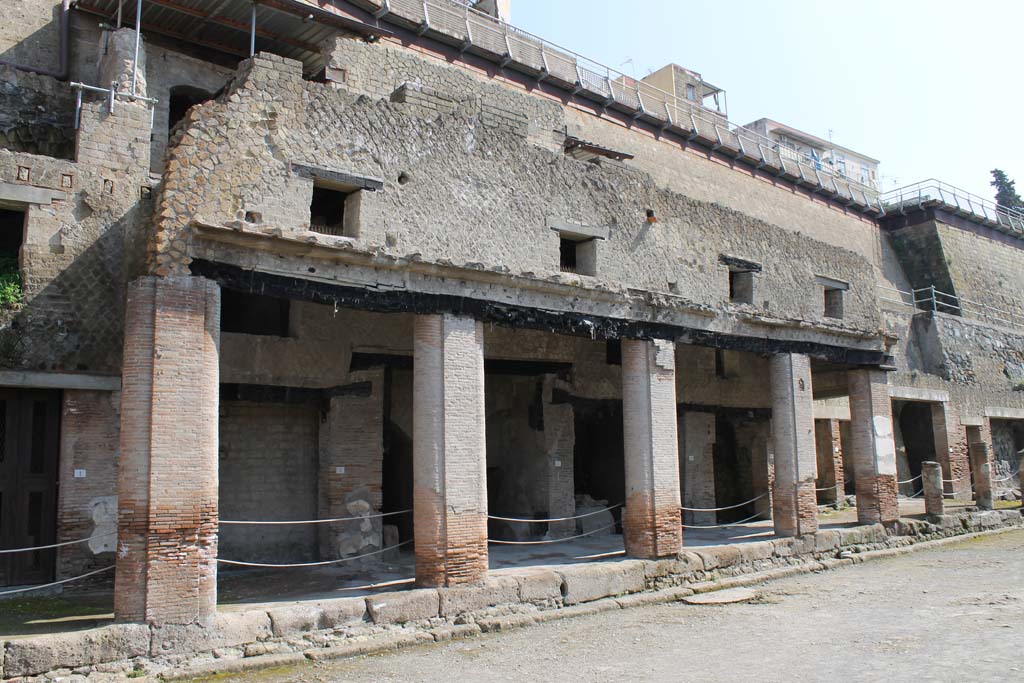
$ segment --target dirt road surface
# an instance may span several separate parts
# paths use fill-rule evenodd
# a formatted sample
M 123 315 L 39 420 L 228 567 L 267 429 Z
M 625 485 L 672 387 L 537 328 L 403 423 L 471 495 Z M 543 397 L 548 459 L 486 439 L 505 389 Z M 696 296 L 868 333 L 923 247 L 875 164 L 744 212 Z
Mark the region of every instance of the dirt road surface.
M 235 683 L 320 683 L 406 681 L 474 683 L 507 682 L 752 681 L 1024 681 L 1024 531 L 1015 531 L 822 573 L 799 576 L 755 587 L 756 599 L 740 604 L 695 606 L 678 603 L 622 610 L 548 623 L 511 632 L 414 648 L 393 653 L 221 679 Z

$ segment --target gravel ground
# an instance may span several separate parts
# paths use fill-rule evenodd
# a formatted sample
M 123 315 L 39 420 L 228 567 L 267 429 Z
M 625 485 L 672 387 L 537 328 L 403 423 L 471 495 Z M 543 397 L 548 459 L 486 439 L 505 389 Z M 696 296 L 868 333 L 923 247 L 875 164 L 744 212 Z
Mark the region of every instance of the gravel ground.
M 750 603 L 713 606 L 673 604 L 623 610 L 544 624 L 507 633 L 409 649 L 393 653 L 222 679 L 236 683 L 404 681 L 474 682 L 511 681 L 577 682 L 582 681 L 837 681 L 971 681 L 1024 680 L 1024 531 L 1016 531 L 846 568 L 777 581 L 754 588 L 758 596 Z

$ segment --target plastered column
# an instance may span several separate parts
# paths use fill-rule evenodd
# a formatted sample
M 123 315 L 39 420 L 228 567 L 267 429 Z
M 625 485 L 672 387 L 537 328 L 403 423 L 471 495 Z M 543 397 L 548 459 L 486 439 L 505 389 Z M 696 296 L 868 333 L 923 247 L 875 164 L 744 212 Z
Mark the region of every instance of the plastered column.
M 817 532 L 818 527 L 815 486 L 816 476 L 816 455 L 810 361 L 808 356 L 800 354 L 778 354 L 771 357 L 770 372 L 772 407 L 772 433 L 775 457 L 775 476 L 773 502 L 773 519 L 776 536 L 794 536 Z
M 649 558 L 671 556 L 678 553 L 682 544 L 679 484 L 674 343 L 670 341 L 622 340 L 622 353 L 625 477 L 626 498 L 623 519 L 626 553 L 634 557 Z
M 680 463 L 682 475 L 682 497 L 683 505 L 688 508 L 710 509 L 716 507 L 716 501 L 713 454 L 715 446 L 716 430 L 715 415 L 711 413 L 688 411 L 683 413 L 680 443 L 682 444 Z M 684 510 L 682 515 L 685 524 L 694 525 L 712 525 L 716 523 L 717 517 L 715 512 Z
M 482 580 L 486 576 L 488 564 L 487 534 L 486 439 L 485 432 L 483 338 L 482 324 L 472 319 L 445 314 L 416 316 L 414 328 L 414 431 L 413 437 L 414 515 L 416 582 L 422 586 L 446 586 Z
M 548 514 L 550 518 L 571 517 L 575 514 L 574 451 L 575 443 L 574 412 L 571 403 L 552 403 L 555 377 L 550 375 L 545 377 L 543 388 L 543 411 L 544 437 L 547 472 Z M 574 535 L 576 531 L 576 520 L 567 520 L 549 523 L 548 532 L 551 538 L 563 538 Z
M 978 508 L 985 510 L 993 510 L 992 481 L 992 467 L 991 446 L 983 441 L 972 441 L 969 445 L 971 468 L 973 477 L 974 499 Z
M 941 517 L 944 513 L 943 478 L 941 465 L 937 462 L 922 462 L 922 487 L 926 514 L 930 517 Z
M 862 524 L 895 522 L 899 515 L 897 500 L 897 476 L 892 416 L 887 374 L 883 371 L 870 369 L 857 369 L 848 372 L 851 419 L 852 460 L 854 471 L 858 518 Z
M 209 622 L 216 610 L 218 499 L 218 439 L 220 290 L 215 282 L 187 276 L 170 278 L 143 277 L 128 285 L 125 326 L 118 490 L 118 539 L 115 588 L 115 615 L 118 620 L 181 624 Z

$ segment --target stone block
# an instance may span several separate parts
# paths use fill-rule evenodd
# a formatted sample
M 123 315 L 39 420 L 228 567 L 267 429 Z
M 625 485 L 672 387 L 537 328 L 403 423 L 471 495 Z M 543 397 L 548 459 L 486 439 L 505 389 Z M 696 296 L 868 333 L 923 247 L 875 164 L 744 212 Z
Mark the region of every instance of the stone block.
M 275 637 L 282 637 L 298 633 L 318 630 L 321 619 L 322 613 L 318 607 L 307 605 L 291 605 L 274 608 L 267 611 L 272 625 L 272 632 Z
M 473 637 L 481 633 L 481 627 L 474 623 L 472 624 L 462 624 L 451 626 L 445 626 L 433 629 L 429 631 L 436 642 L 442 642 L 446 641 Z
M 682 551 L 677 555 L 677 559 L 680 564 L 681 573 L 686 574 L 699 571 L 704 571 L 706 568 L 702 557 L 695 552 L 689 551 Z
M 569 605 L 596 600 L 601 598 L 642 591 L 645 587 L 644 566 L 642 561 L 628 560 L 622 562 L 586 564 L 567 566 L 557 572 L 566 584 L 565 603 Z
M 694 552 L 701 557 L 707 570 L 729 567 L 740 563 L 743 558 L 741 550 L 735 545 L 726 545 L 724 546 L 715 546 L 697 549 Z
M 562 588 L 563 580 L 561 576 L 552 571 L 543 570 L 515 576 L 519 586 L 519 600 L 523 603 L 529 603 L 562 598 Z
M 367 609 L 371 619 L 376 624 L 390 624 L 421 620 L 439 616 L 440 601 L 437 589 L 417 589 L 409 591 L 396 592 L 366 597 Z
M 185 625 L 166 625 L 152 627 L 150 654 L 154 656 L 183 653 L 197 653 L 209 651 L 219 648 L 233 647 L 265 640 L 273 636 L 270 616 L 260 609 L 236 612 L 218 612 L 211 627 L 197 624 Z
M 515 614 L 478 620 L 477 624 L 484 633 L 507 631 L 512 629 L 536 624 L 537 620 L 533 615 L 525 614 Z
M 44 635 L 8 642 L 6 646 L 3 672 L 5 677 L 31 676 L 62 668 L 73 668 L 146 656 L 150 649 L 150 627 L 143 624 L 115 624 L 110 626 L 70 633 Z
M 450 617 L 469 612 L 481 610 L 494 605 L 511 604 L 518 603 L 520 599 L 519 583 L 512 577 L 489 577 L 483 584 L 436 589 L 439 596 L 439 612 L 441 617 Z
M 834 530 L 822 530 L 813 534 L 815 544 L 814 551 L 818 553 L 823 553 L 832 551 L 840 545 L 840 536 L 838 532 Z
M 762 542 L 744 543 L 733 546 L 739 553 L 740 561 L 746 563 L 752 563 L 756 561 L 769 559 L 773 556 L 774 550 L 773 544 L 769 541 L 760 541 Z
M 317 605 L 321 611 L 320 628 L 333 628 L 344 625 L 362 622 L 367 619 L 367 610 L 366 599 L 362 597 L 352 598 L 343 598 L 318 602 Z

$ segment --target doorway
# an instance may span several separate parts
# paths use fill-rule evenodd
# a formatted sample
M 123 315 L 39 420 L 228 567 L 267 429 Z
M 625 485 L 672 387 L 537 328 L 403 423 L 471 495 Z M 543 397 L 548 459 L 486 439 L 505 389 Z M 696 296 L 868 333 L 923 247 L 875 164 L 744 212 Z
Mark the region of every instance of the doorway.
M 59 450 L 60 392 L 0 389 L 0 548 L 6 549 L 45 546 L 56 542 L 57 470 Z M 29 552 L 0 555 L 0 586 L 27 585 L 46 583 L 54 579 L 56 550 L 48 549 Z

